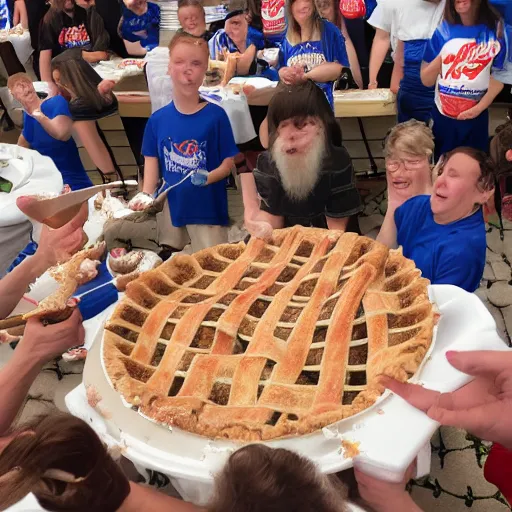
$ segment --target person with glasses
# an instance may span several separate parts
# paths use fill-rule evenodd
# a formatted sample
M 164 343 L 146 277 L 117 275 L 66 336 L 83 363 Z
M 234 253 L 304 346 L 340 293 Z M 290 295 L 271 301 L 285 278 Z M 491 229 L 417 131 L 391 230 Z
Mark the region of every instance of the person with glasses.
M 450 284 L 458 286 L 472 293 L 478 288 L 484 270 L 486 250 L 486 235 L 482 207 L 494 193 L 495 167 L 492 159 L 483 152 L 474 148 L 460 147 L 443 156 L 434 170 L 437 175 L 431 195 L 423 194 L 410 198 L 401 205 L 395 194 L 391 193 L 385 220 L 377 240 L 393 248 L 401 246 L 405 257 L 412 259 L 425 277 L 433 284 Z

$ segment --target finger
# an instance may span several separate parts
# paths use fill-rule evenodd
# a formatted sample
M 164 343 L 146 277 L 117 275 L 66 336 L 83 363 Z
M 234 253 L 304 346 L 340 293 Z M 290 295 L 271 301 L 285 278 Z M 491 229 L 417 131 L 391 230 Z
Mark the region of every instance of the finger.
M 512 351 L 508 352 L 492 351 L 472 351 L 464 352 L 448 351 L 446 354 L 447 359 L 452 366 L 464 373 L 474 376 L 494 376 L 506 369 L 512 367 Z
M 499 420 L 501 404 L 493 403 L 495 404 L 484 405 L 466 409 L 456 410 L 451 410 L 445 409 L 435 406 L 427 411 L 427 416 L 445 426 L 451 426 L 463 429 L 473 433 L 489 432 L 497 421 Z
M 381 375 L 380 380 L 381 384 L 396 394 L 421 411 L 426 412 L 438 399 L 440 393 L 430 390 L 418 385 L 406 383 L 402 383 L 388 377 L 382 376 Z

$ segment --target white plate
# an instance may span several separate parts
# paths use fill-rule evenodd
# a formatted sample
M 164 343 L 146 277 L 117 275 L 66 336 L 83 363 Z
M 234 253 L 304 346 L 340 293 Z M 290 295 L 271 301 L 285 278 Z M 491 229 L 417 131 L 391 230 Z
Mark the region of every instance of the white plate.
M 159 471 L 178 479 L 181 483 L 193 481 L 211 485 L 213 472 L 220 468 L 237 444 L 229 441 L 215 441 L 174 428 L 170 430 L 151 422 L 123 404 L 121 397 L 110 385 L 103 369 L 100 356 L 103 325 L 99 325 L 95 342 L 87 359 L 84 371 L 84 383 L 94 385 L 102 398 L 101 407 L 108 412 L 109 420 L 102 418 L 83 401 L 83 389 L 78 388 L 68 395 L 66 402 L 72 413 L 94 424 L 99 423 L 100 436 L 122 443 L 125 447 L 124 455 L 140 466 Z M 390 395 L 377 406 L 360 414 L 337 423 L 328 430 L 338 432 L 338 438 L 330 439 L 321 431 L 305 436 L 267 442 L 271 446 L 292 449 L 313 459 L 324 472 L 330 473 L 352 467 L 352 459 L 345 459 L 340 449 L 340 438 L 360 443 L 360 460 L 368 472 L 385 479 L 397 479 L 436 430 L 438 424 L 396 396 Z M 439 285 L 430 287 L 431 299 L 438 305 L 441 314 L 435 346 L 418 377 L 426 387 L 442 391 L 455 390 L 470 379 L 449 365 L 445 356 L 447 350 L 472 350 L 476 349 L 509 350 L 496 332 L 495 321 L 478 297 L 453 286 Z

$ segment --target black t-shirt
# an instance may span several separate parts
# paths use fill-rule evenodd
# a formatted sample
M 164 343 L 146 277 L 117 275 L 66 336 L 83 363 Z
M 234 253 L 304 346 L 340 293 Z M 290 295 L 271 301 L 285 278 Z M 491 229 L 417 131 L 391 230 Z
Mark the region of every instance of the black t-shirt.
M 363 207 L 359 193 L 355 185 L 355 179 L 352 163 L 349 155 L 344 147 L 332 147 L 330 154 L 324 160 L 318 181 L 313 190 L 308 197 L 300 201 L 292 201 L 286 194 L 282 184 L 279 172 L 268 151 L 259 156 L 254 174 L 256 185 L 261 201 L 261 209 L 271 214 L 284 217 L 286 228 L 297 224 L 309 227 L 327 228 L 326 217 L 337 218 L 354 217 L 347 227 L 347 231 L 359 231 L 355 215 L 362 211 Z
M 45 16 L 43 20 L 40 32 L 40 36 L 39 51 L 52 50 L 52 58 L 66 50 L 73 48 L 80 48 L 91 51 L 107 51 L 109 47 L 109 37 L 104 26 L 103 20 L 93 7 L 86 10 L 75 5 L 73 18 L 69 16 L 64 12 L 51 9 Z

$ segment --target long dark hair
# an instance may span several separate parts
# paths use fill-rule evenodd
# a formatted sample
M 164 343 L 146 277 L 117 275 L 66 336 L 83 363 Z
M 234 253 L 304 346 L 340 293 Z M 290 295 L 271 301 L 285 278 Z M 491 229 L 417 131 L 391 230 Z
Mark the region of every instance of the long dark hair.
M 298 85 L 293 85 L 279 84 L 276 92 L 269 105 L 268 116 L 268 124 L 270 145 L 272 145 L 277 137 L 277 129 L 280 123 L 289 119 L 296 119 L 299 121 L 308 117 L 315 117 L 320 119 L 324 126 L 327 140 L 332 146 L 339 147 L 342 145 L 342 133 L 327 99 L 323 91 L 312 81 L 308 80 Z
M 498 11 L 491 6 L 488 0 L 472 0 L 479 2 L 475 25 L 476 24 L 483 24 L 494 30 L 498 28 L 501 18 Z M 462 24 L 460 16 L 456 11 L 455 6 L 455 0 L 447 0 L 444 12 L 444 19 L 451 24 Z

